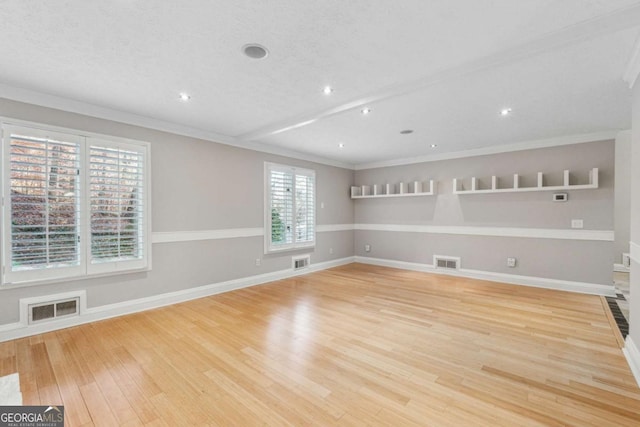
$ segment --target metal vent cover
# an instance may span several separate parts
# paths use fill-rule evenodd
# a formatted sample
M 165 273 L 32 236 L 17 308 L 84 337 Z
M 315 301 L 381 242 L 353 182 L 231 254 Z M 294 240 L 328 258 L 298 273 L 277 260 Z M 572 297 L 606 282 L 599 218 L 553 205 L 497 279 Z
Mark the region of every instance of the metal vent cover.
M 79 298 L 70 298 L 72 299 L 33 304 L 34 305 L 29 305 L 29 324 L 39 323 L 41 322 L 53 320 L 66 317 L 75 316 L 79 315 Z
M 459 269 L 460 263 L 460 258 L 446 256 L 434 255 L 434 264 L 437 269 L 446 269 L 455 270 Z
M 302 255 L 304 256 L 292 257 L 292 266 L 294 270 L 298 270 L 306 268 L 310 265 L 310 255 Z

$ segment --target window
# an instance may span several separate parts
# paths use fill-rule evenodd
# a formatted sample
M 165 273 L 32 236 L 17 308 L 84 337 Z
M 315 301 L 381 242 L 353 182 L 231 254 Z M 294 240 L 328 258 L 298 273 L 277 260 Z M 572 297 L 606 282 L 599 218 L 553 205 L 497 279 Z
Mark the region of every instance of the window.
M 315 245 L 315 171 L 270 163 L 265 163 L 265 253 L 305 247 L 311 247 Z
M 3 124 L 3 187 L 3 231 L 3 284 L 14 284 L 62 279 L 148 268 L 150 257 L 149 249 L 148 192 L 148 144 L 75 135 L 71 133 Z

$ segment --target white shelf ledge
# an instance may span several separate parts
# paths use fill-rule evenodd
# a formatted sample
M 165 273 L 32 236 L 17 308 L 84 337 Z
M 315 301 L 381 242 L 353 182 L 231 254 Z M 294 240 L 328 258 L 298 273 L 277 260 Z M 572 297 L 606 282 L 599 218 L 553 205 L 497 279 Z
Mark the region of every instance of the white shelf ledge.
M 436 194 L 436 183 L 433 179 L 425 182 L 417 181 L 408 184 L 401 182 L 397 186 L 393 184 L 377 185 L 367 186 L 369 185 L 357 186 L 351 186 L 351 199 L 383 198 L 430 196 Z M 428 191 L 424 190 L 428 187 Z
M 499 180 L 496 176 L 492 176 L 492 183 L 490 189 L 479 189 L 477 184 L 478 182 L 476 177 L 471 177 L 471 189 L 463 189 L 463 181 L 456 178 L 453 181 L 453 194 L 484 194 L 497 193 L 520 192 L 547 191 L 579 190 L 582 189 L 596 189 L 599 187 L 598 176 L 599 175 L 598 168 L 592 168 L 589 172 L 589 184 L 572 184 L 570 178 L 570 174 L 569 170 L 564 170 L 563 185 L 548 186 L 544 184 L 544 174 L 538 171 L 537 180 L 537 186 L 533 187 L 520 187 L 520 176 L 514 173 L 513 180 L 513 187 L 499 188 Z

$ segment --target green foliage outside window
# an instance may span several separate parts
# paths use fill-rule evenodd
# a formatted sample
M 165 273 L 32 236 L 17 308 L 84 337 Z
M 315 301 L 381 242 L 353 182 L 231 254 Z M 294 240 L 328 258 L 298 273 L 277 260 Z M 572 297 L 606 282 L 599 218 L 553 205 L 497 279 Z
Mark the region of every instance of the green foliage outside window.
M 272 234 L 272 242 L 274 243 L 283 242 L 285 237 L 285 228 L 279 213 L 276 209 L 272 209 L 272 219 L 271 224 L 272 226 L 271 230 Z

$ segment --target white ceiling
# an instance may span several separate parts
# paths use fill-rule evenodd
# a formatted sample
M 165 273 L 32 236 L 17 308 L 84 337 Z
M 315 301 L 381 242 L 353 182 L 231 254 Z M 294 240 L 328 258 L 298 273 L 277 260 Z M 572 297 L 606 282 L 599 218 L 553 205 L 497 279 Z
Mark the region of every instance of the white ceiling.
M 405 0 L 401 1 L 329 0 L 230 1 L 188 0 L 32 1 L 0 0 L 0 16 L 6 17 L 0 26 L 0 96 L 39 103 L 45 105 L 55 99 L 91 115 L 117 110 L 124 122 L 147 117 L 146 123 L 162 123 L 183 133 L 203 135 L 235 145 L 296 152 L 349 164 L 358 164 L 492 147 L 532 140 L 630 128 L 630 89 L 621 79 L 639 33 L 640 0 Z M 269 48 L 269 57 L 252 61 L 241 53 L 242 46 L 255 41 Z M 497 112 L 504 107 L 512 107 L 513 115 L 501 118 Z M 177 100 L 180 91 L 193 95 L 188 104 Z M 321 92 L 326 84 L 336 89 L 329 97 Z M 373 109 L 366 117 L 359 112 L 364 105 Z M 402 129 L 414 129 L 413 135 L 399 135 Z

